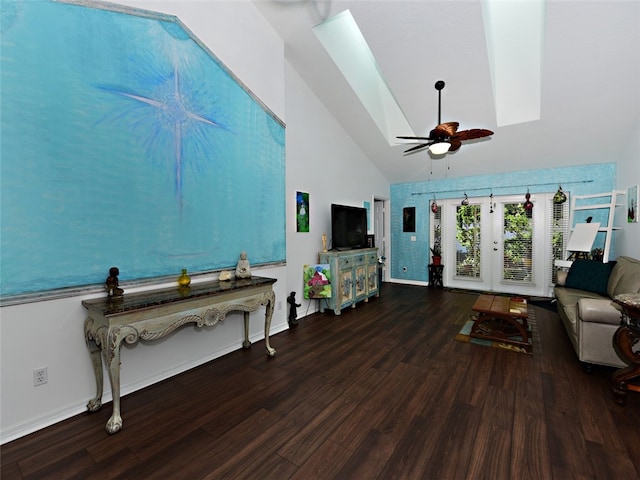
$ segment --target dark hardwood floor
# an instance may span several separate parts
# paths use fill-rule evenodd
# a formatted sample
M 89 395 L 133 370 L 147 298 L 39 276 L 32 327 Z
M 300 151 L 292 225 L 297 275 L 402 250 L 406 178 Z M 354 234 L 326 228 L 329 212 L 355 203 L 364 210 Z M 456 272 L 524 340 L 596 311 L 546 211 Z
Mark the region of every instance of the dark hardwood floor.
M 267 358 L 262 341 L 246 351 L 241 350 L 122 398 L 123 430 L 111 436 L 103 429 L 111 411 L 110 402 L 97 412 L 83 414 L 2 446 L 2 479 L 348 479 L 640 479 L 640 394 L 630 393 L 625 407 L 613 403 L 609 369 L 601 368 L 588 376 L 579 364 L 556 313 L 535 307 L 537 329 L 532 356 L 455 341 L 454 337 L 468 317 L 477 295 L 384 283 L 381 297 L 337 315 L 316 313 L 300 320 L 298 327 L 271 337 L 277 357 Z

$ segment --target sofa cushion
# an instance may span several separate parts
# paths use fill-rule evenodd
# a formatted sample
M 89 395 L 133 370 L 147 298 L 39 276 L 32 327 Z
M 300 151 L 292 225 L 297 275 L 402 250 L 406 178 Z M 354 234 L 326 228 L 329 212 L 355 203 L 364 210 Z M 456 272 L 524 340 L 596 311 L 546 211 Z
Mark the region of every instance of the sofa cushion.
M 617 295 L 625 293 L 640 293 L 640 260 L 629 257 L 622 256 L 618 257 L 616 266 L 612 269 L 607 288 L 607 293 L 610 298 L 613 298 Z
M 599 294 L 606 295 L 610 275 L 617 262 L 612 262 L 604 263 L 591 260 L 579 259 L 573 262 L 570 269 L 565 282 L 564 287 L 582 290 Z
M 611 299 L 595 298 L 581 298 L 578 302 L 578 317 L 584 322 L 589 322 L 614 325 L 620 325 L 622 317 L 622 310 Z

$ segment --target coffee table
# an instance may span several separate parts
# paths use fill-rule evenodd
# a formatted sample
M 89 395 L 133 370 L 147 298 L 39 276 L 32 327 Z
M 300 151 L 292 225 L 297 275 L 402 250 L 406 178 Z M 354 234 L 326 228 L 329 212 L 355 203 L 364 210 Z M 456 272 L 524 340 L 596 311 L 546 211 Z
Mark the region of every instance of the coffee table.
M 522 298 L 513 298 L 502 296 L 485 294 L 479 296 L 471 310 L 477 314 L 470 333 L 471 337 L 476 338 L 497 341 L 518 346 L 530 353 L 532 348 L 529 335 L 527 304 L 526 300 Z

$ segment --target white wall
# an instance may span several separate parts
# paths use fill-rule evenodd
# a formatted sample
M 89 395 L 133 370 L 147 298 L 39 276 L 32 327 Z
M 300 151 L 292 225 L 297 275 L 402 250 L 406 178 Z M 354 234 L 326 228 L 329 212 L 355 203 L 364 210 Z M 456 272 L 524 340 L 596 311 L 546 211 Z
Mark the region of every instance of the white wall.
M 631 135 L 629 143 L 617 165 L 617 188 L 626 192 L 628 188 L 634 185 L 640 185 L 640 120 Z M 630 256 L 636 258 L 640 258 L 640 223 L 626 223 L 627 214 L 625 207 L 618 209 L 616 213 L 616 224 L 621 227 L 621 231 L 616 233 L 616 251 L 621 255 Z M 624 200 L 626 205 L 627 198 L 625 194 Z
M 288 123 L 286 132 L 287 158 L 287 221 L 292 225 L 287 230 L 287 248 L 288 292 L 295 291 L 297 301 L 303 305 L 298 308 L 298 317 L 318 310 L 317 301 L 305 301 L 302 297 L 302 274 L 304 265 L 317 263 L 318 253 L 322 248 L 322 232 L 331 237 L 330 208 L 332 203 L 362 206 L 364 201 L 371 202 L 371 215 L 373 215 L 373 197 L 389 199 L 389 185 L 379 171 L 374 168 L 367 158 L 313 94 L 295 71 L 287 64 L 286 72 L 287 94 L 286 100 Z M 295 227 L 296 210 L 295 191 L 309 192 L 309 214 L 310 224 L 309 233 L 297 233 Z
M 388 184 L 285 61 L 283 43 L 248 0 L 202 2 L 198 1 L 159 1 L 127 0 L 118 3 L 175 15 L 267 106 L 286 123 L 287 266 L 253 270 L 253 274 L 275 278 L 276 305 L 271 334 L 287 329 L 287 295 L 294 290 L 301 296 L 303 264 L 317 261 L 323 231 L 330 233 L 330 203 L 335 202 L 359 205 L 374 197 L 389 198 Z M 84 311 L 80 300 L 104 294 L 95 292 L 59 299 L 0 308 L 0 443 L 4 443 L 86 410 L 86 404 L 95 394 L 95 380 L 83 337 Z M 241 315 L 233 314 L 222 324 L 202 333 L 189 326 L 153 344 L 125 345 L 122 352 L 122 395 L 126 394 L 239 348 L 243 337 Z M 310 233 L 295 233 L 295 190 L 310 192 Z M 251 315 L 250 337 L 253 342 L 263 338 L 263 309 Z M 48 366 L 49 379 L 48 384 L 32 387 L 32 369 Z M 103 404 L 112 398 L 106 376 Z M 298 310 L 299 316 L 307 315 L 306 305 Z M 129 293 L 141 289 L 124 286 Z M 127 412 L 123 411 L 124 429 L 127 422 Z M 278 350 L 278 344 L 275 338 L 271 345 Z

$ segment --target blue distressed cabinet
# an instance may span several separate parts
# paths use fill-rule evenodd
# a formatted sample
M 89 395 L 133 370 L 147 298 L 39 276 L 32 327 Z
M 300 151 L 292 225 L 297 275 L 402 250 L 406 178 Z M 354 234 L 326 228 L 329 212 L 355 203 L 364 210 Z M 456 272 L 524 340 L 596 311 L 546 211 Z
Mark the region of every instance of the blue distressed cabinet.
M 325 306 L 333 310 L 336 315 L 340 315 L 342 309 L 350 306 L 354 309 L 359 301 L 367 302 L 370 297 L 379 295 L 378 270 L 378 253 L 376 248 L 365 248 L 352 250 L 319 252 L 320 264 L 329 264 L 331 279 L 331 298 L 327 298 L 327 303 L 321 302 L 320 311 L 324 312 Z

